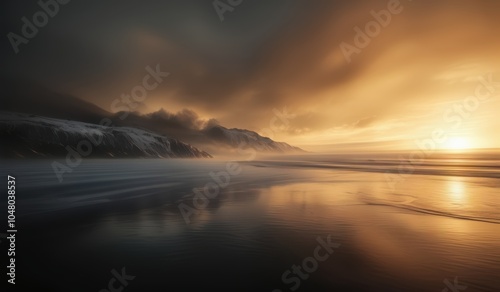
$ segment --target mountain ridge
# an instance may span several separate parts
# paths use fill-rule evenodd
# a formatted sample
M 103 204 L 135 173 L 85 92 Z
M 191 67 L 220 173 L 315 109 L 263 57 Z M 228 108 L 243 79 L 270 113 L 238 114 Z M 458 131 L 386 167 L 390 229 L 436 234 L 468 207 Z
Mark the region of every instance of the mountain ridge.
M 72 151 L 77 151 L 84 157 L 125 157 L 156 158 L 212 158 L 210 154 L 195 147 L 181 141 L 144 130 L 128 127 L 118 127 L 99 125 L 76 121 L 72 121 L 18 113 L 0 112 L 0 137 L 2 137 L 2 155 L 6 157 L 54 157 L 63 156 Z
M 185 142 L 199 148 L 205 149 L 210 148 L 217 152 L 221 147 L 230 150 L 234 150 L 241 147 L 241 143 L 245 143 L 245 147 L 251 147 L 258 151 L 279 153 L 292 152 L 306 152 L 302 149 L 290 145 L 284 142 L 278 142 L 250 130 L 234 128 L 227 128 L 217 123 L 213 120 L 209 120 L 204 126 L 200 126 L 200 120 L 195 112 L 188 110 L 184 110 L 176 114 L 172 114 L 162 109 L 158 111 L 146 114 L 130 111 L 125 111 L 114 113 L 109 112 L 92 103 L 71 95 L 62 94 L 51 90 L 41 85 L 22 80 L 2 80 L 1 84 L 4 88 L 5 96 L 0 102 L 0 108 L 5 111 L 33 114 L 48 117 L 97 124 L 104 119 L 110 119 L 113 125 L 121 127 L 132 127 L 149 131 Z M 220 136 L 217 131 L 224 132 Z

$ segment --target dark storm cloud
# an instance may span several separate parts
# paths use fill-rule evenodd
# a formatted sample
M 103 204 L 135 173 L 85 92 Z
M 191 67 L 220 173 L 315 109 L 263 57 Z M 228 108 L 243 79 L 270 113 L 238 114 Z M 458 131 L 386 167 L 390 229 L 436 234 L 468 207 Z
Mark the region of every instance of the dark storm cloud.
M 272 83 L 275 76 L 260 76 L 272 62 L 267 51 L 283 31 L 291 33 L 289 26 L 300 26 L 309 22 L 319 10 L 332 5 L 325 1 L 318 1 L 313 4 L 295 1 L 247 1 L 226 17 L 226 22 L 220 22 L 211 1 L 71 1 L 65 5 L 60 5 L 60 10 L 38 34 L 26 44 L 20 44 L 20 54 L 14 54 L 8 40 L 2 48 L 4 59 L 3 73 L 22 75 L 44 82 L 53 87 L 77 93 L 92 92 L 94 96 L 82 96 L 103 105 L 115 97 L 105 95 L 117 94 L 127 89 L 125 85 L 138 77 L 145 66 L 159 63 L 173 73 L 170 87 L 164 90 L 175 90 L 178 94 L 168 96 L 172 99 L 207 108 L 220 107 L 221 102 L 229 106 L 247 89 Z M 22 26 L 21 17 L 29 18 L 41 8 L 34 2 L 4 1 L 2 10 L 5 15 L 2 33 L 12 32 L 20 34 Z M 265 89 L 258 99 L 272 101 L 277 89 Z M 299 11 L 306 11 L 308 15 L 304 18 Z M 296 36 L 305 34 L 299 31 Z
M 122 78 L 126 75 L 134 75 L 139 70 L 152 63 L 162 63 L 172 71 L 177 72 L 187 84 L 191 82 L 185 78 L 194 76 L 189 64 L 195 62 L 197 67 L 207 68 L 212 75 L 223 74 L 225 70 L 238 71 L 248 64 L 255 51 L 274 29 L 281 24 L 293 1 L 248 2 L 241 6 L 229 23 L 221 23 L 211 1 L 73 1 L 60 6 L 60 10 L 38 34 L 27 44 L 20 44 L 20 54 L 15 55 L 8 40 L 4 38 L 3 54 L 6 64 L 2 69 L 6 73 L 15 72 L 34 75 L 56 84 L 62 78 L 92 87 L 94 80 L 113 82 Z M 23 16 L 29 18 L 41 8 L 35 2 L 3 1 L 3 36 L 10 32 L 21 34 Z M 80 79 L 89 79 L 88 83 Z
M 159 122 L 164 124 L 169 127 L 173 128 L 184 129 L 199 130 L 203 129 L 208 126 L 213 126 L 219 124 L 215 119 L 205 120 L 201 119 L 198 114 L 193 111 L 188 109 L 184 109 L 176 113 L 172 113 L 168 112 L 163 109 L 159 109 L 161 110 L 155 112 L 143 115 L 143 118 L 149 119 L 152 122 Z

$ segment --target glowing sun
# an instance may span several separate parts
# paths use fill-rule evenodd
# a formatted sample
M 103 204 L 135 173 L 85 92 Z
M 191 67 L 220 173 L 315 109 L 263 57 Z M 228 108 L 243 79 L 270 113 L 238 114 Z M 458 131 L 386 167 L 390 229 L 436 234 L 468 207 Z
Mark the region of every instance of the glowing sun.
M 446 149 L 457 150 L 462 150 L 470 148 L 470 143 L 468 139 L 461 137 L 450 137 L 446 143 L 445 147 Z

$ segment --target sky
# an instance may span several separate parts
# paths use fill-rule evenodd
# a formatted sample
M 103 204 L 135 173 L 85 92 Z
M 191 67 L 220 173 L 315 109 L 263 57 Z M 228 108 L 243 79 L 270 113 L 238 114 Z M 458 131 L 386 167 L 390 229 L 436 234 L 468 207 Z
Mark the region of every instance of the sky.
M 312 150 L 343 149 L 410 149 L 427 146 L 423 141 L 433 140 L 436 148 L 451 149 L 500 147 L 500 119 L 496 118 L 500 108 L 500 35 L 500 0 L 391 0 L 387 1 L 283 0 L 236 0 L 130 1 L 71 0 L 59 8 L 27 43 L 18 44 L 16 53 L 7 34 L 12 33 L 22 36 L 23 17 L 30 19 L 41 9 L 37 1 L 8 1 L 0 3 L 3 40 L 0 53 L 2 59 L 1 74 L 35 80 L 55 90 L 73 95 L 96 104 L 106 110 L 113 111 L 112 102 L 142 83 L 148 66 L 170 73 L 147 97 L 137 109 L 145 114 L 162 109 L 170 113 L 194 111 L 200 120 L 215 119 L 224 126 L 249 129 L 278 140 Z M 277 111 L 289 113 L 287 123 L 274 128 Z

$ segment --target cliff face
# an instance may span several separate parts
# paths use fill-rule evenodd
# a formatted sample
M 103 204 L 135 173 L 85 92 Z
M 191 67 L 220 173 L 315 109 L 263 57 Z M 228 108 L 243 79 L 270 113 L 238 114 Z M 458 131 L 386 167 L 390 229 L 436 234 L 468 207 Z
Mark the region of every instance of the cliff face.
M 99 125 L 80 122 L 49 118 L 24 114 L 0 112 L 0 136 L 2 140 L 2 156 L 7 157 L 45 157 L 64 156 L 71 148 L 82 152 L 87 157 L 133 157 L 156 158 L 209 158 L 211 155 L 183 142 L 147 131 L 129 127 L 116 127 Z

